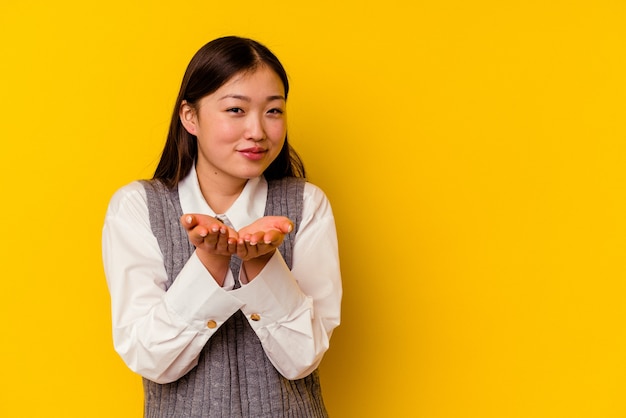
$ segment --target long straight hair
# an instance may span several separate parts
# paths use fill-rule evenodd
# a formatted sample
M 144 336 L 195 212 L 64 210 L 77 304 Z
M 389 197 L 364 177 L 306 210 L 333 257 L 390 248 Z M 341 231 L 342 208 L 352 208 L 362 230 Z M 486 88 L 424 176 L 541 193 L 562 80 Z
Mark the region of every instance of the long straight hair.
M 214 92 L 238 73 L 252 71 L 262 65 L 266 65 L 274 71 L 282 81 L 287 99 L 289 87 L 286 71 L 276 56 L 265 46 L 251 39 L 233 36 L 217 38 L 203 46 L 192 58 L 185 72 L 173 111 L 166 142 L 153 178 L 161 181 L 171 189 L 188 175 L 197 157 L 197 138 L 185 130 L 180 120 L 179 111 L 183 100 L 193 106 L 202 98 Z M 305 177 L 304 165 L 301 159 L 285 138 L 283 146 L 278 155 L 263 173 L 268 180 L 286 177 Z

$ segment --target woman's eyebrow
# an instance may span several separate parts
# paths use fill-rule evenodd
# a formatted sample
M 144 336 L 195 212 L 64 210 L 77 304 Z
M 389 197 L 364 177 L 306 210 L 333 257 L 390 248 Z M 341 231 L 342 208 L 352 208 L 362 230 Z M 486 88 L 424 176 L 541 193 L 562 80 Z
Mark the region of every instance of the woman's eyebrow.
M 249 102 L 251 101 L 251 98 L 247 96 L 234 94 L 229 94 L 220 98 L 219 100 L 223 100 L 225 99 L 232 98 L 241 100 Z
M 251 98 L 247 96 L 243 95 L 233 94 L 229 94 L 220 98 L 219 100 L 223 100 L 225 99 L 232 98 L 242 100 L 247 102 L 251 102 Z M 271 95 L 266 98 L 266 101 L 270 101 L 279 100 L 286 101 L 285 97 L 281 95 Z

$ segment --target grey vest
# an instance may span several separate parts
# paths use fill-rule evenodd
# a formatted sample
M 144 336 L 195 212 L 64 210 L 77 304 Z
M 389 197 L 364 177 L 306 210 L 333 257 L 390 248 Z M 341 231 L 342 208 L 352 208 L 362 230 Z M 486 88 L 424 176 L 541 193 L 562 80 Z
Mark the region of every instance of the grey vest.
M 303 379 L 289 380 L 280 375 L 268 359 L 257 336 L 241 311 L 236 311 L 209 340 L 200 354 L 198 365 L 179 380 L 166 384 L 158 384 L 144 378 L 144 418 L 280 418 L 284 417 L 301 418 L 315 418 L 328 417 L 322 398 L 318 370 Z M 163 254 L 168 278 L 167 286 L 170 286 L 194 250 L 179 222 L 182 212 L 177 189 L 169 190 L 159 181 L 143 181 L 148 203 L 151 227 Z M 299 227 L 302 211 L 302 194 L 305 182 L 301 179 L 286 178 L 281 180 L 270 181 L 265 215 L 279 215 L 289 217 L 295 224 L 294 232 L 287 235 L 279 249 L 287 264 L 291 269 L 293 238 Z M 237 281 L 241 260 L 232 256 L 231 267 Z

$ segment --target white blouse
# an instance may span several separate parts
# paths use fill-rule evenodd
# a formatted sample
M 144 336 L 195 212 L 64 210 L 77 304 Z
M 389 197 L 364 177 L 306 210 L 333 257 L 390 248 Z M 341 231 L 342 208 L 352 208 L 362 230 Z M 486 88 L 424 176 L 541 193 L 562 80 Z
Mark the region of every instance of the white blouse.
M 110 201 L 103 229 L 103 260 L 111 301 L 114 346 L 129 368 L 143 376 L 158 383 L 167 383 L 177 380 L 197 365 L 199 354 L 209 339 L 230 316 L 241 309 L 258 336 L 269 359 L 279 372 L 288 379 L 304 378 L 317 367 L 329 345 L 329 340 L 334 328 L 339 325 L 342 290 L 336 231 L 331 206 L 322 190 L 310 183 L 305 183 L 302 220 L 294 242 L 292 271 L 288 268 L 280 253 L 276 252 L 258 276 L 251 282 L 233 291 L 234 279 L 229 272 L 223 287 L 218 285 L 194 253 L 169 289 L 165 290 L 167 276 L 160 248 L 151 230 L 145 191 L 140 182 L 133 182 L 117 191 Z M 179 184 L 179 195 L 183 213 L 199 213 L 227 218 L 236 231 L 264 216 L 268 183 L 262 177 L 249 180 L 238 198 L 225 214 L 215 214 L 202 197 L 195 170 Z

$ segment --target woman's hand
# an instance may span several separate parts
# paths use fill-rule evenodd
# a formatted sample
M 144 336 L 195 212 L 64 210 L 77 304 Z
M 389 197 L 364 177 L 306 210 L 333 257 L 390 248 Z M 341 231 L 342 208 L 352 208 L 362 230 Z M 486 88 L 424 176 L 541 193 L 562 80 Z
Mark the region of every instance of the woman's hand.
M 237 244 L 237 250 L 236 254 L 243 260 L 242 266 L 246 274 L 248 281 L 253 280 L 265 266 L 283 241 L 286 234 L 290 233 L 293 229 L 293 223 L 288 218 L 280 216 L 266 216 L 243 228 L 239 232 L 239 238 Z
M 263 256 L 271 252 L 270 257 L 273 253 L 281 244 L 286 234 L 290 233 L 293 229 L 293 222 L 286 217 L 278 216 L 266 216 L 243 228 L 238 233 L 239 237 L 237 243 L 237 249 L 236 253 L 241 259 L 245 261 Z
M 229 256 L 233 254 L 235 250 L 238 236 L 237 232 L 227 226 L 216 218 L 207 215 L 197 214 L 185 214 L 181 219 L 181 223 L 187 232 L 191 243 L 198 249 L 212 254 L 219 255 Z
M 196 247 L 196 253 L 199 259 L 211 274 L 219 285 L 222 286 L 229 268 L 231 255 L 236 252 L 238 235 L 236 231 L 228 227 L 216 218 L 207 215 L 197 214 L 186 214 L 181 217 L 181 223 L 187 233 L 191 243 Z

